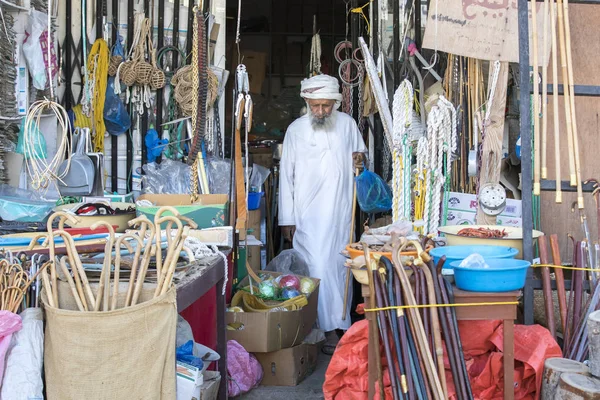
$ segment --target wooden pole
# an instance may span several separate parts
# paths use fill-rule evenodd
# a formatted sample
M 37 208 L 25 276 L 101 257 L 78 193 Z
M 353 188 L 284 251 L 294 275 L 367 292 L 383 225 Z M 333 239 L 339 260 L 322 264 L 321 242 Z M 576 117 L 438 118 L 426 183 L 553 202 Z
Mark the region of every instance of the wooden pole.
M 356 187 L 356 180 L 354 180 L 353 190 L 353 194 L 352 215 L 350 232 L 349 237 L 349 245 L 353 242 L 356 213 L 356 204 L 357 200 Z M 351 282 L 351 276 L 352 274 L 349 268 L 346 272 L 346 276 L 343 305 L 342 316 L 343 322 L 346 318 L 348 298 L 349 294 L 349 289 Z M 355 177 L 359 176 L 359 170 L 358 167 L 355 171 Z
M 570 28 L 568 0 L 564 0 L 563 6 L 564 8 L 564 17 L 565 35 L 567 59 L 569 94 L 571 119 L 572 121 L 572 135 L 575 163 L 575 169 L 577 185 L 577 200 L 579 210 L 584 209 L 584 203 L 582 187 L 580 157 L 579 151 L 577 123 L 575 107 L 575 102 L 573 70 L 572 60 Z
M 481 157 L 481 169 L 479 172 L 480 185 L 491 183 L 498 184 L 500 180 L 502 155 L 495 153 L 501 152 L 504 132 L 505 114 L 507 90 L 509 66 L 507 62 L 502 62 L 500 68 L 493 103 L 486 106 L 491 107 L 490 119 L 486 128 Z M 486 225 L 496 225 L 496 217 L 486 215 L 479 206 L 476 218 L 477 224 Z M 493 63 L 490 63 L 490 78 L 488 82 L 492 82 L 493 68 Z
M 539 70 L 538 47 L 537 11 L 537 2 L 530 2 L 531 8 L 531 20 L 532 42 L 533 66 L 532 64 L 533 74 L 533 80 L 532 84 L 533 88 L 533 110 L 532 115 L 534 130 L 534 175 L 533 194 L 539 197 L 540 193 L 541 159 L 540 122 L 539 117 Z
M 575 169 L 574 149 L 572 127 L 572 115 L 570 109 L 570 89 L 568 83 L 568 63 L 566 53 L 565 32 L 564 17 L 562 4 L 562 0 L 557 0 L 558 26 L 558 31 L 560 50 L 563 88 L 563 96 L 565 111 L 566 124 L 568 144 L 569 168 L 570 176 L 570 185 L 574 187 L 577 185 L 577 181 Z
M 562 203 L 561 176 L 560 149 L 560 133 L 559 114 L 558 91 L 558 55 L 556 29 L 555 14 L 555 2 L 552 0 L 552 4 L 550 6 L 551 34 L 552 60 L 551 58 L 552 66 L 553 94 L 553 127 L 554 139 L 555 161 L 555 172 L 556 188 L 555 203 Z
M 547 139 L 548 117 L 547 113 L 548 93 L 547 89 L 548 83 L 548 61 L 549 57 L 548 50 L 549 52 L 548 39 L 548 27 L 549 19 L 548 14 L 550 5 L 548 0 L 544 0 L 543 11 L 543 48 L 542 71 L 542 121 L 541 144 L 541 179 L 547 179 Z

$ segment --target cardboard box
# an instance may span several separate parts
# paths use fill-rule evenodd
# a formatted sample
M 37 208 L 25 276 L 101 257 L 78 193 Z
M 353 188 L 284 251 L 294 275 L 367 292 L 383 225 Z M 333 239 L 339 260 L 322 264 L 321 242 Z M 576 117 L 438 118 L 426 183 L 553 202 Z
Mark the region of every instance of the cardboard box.
M 253 353 L 263 368 L 264 373 L 261 385 L 268 386 L 296 386 L 316 370 L 318 351 L 318 346 L 313 344 L 303 344 L 290 348 L 268 353 Z
M 226 224 L 226 218 L 228 206 L 228 196 L 223 194 L 200 195 L 197 201 L 192 203 L 189 195 L 160 194 L 145 194 L 138 197 L 138 200 L 147 200 L 153 203 L 154 206 L 137 206 L 137 216 L 145 215 L 152 221 L 154 221 L 154 217 L 159 208 L 163 206 L 173 206 L 181 215 L 189 218 L 197 223 L 199 229 L 223 226 Z M 165 212 L 163 216 L 171 215 L 171 212 Z M 162 227 L 166 227 L 166 223 Z
M 204 381 L 200 388 L 200 395 L 198 400 L 213 400 L 217 399 L 221 378 L 220 373 L 216 371 L 204 371 Z
M 250 90 L 251 93 L 260 94 L 262 93 L 262 88 L 266 73 L 267 54 L 260 52 L 246 50 L 242 50 L 242 62 L 245 66 L 248 74 Z
M 443 224 L 448 226 L 459 225 L 476 225 L 476 212 L 466 211 L 462 211 L 448 210 L 446 218 Z M 496 218 L 497 225 L 503 226 L 522 227 L 522 219 L 515 217 L 510 217 L 501 215 Z
M 478 204 L 476 195 L 452 192 L 448 192 L 448 202 L 447 204 L 448 210 L 477 212 Z M 504 217 L 522 218 L 522 206 L 520 200 L 508 199 L 506 201 L 506 207 L 500 215 Z
M 300 310 L 290 311 L 256 312 L 227 312 L 225 318 L 226 324 L 242 324 L 238 330 L 227 330 L 227 340 L 237 340 L 248 352 L 259 352 L 263 353 L 272 352 L 293 347 L 301 343 L 310 332 L 317 318 L 317 310 L 320 279 L 311 278 L 316 282 L 315 290 L 308 296 L 308 304 Z M 248 285 L 248 277 L 245 277 L 237 287 L 244 287 Z M 261 271 L 276 276 L 281 273 Z
M 201 386 L 203 385 L 203 377 L 202 370 L 189 364 L 177 360 L 176 365 L 176 400 L 186 400 L 199 399 L 200 397 Z

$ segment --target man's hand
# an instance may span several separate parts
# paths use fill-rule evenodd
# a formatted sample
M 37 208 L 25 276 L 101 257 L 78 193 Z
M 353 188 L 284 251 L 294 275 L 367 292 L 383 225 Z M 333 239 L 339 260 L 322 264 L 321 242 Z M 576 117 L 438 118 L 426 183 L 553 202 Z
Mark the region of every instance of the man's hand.
M 289 226 L 283 226 L 279 227 L 281 228 L 282 235 L 286 241 L 291 242 L 289 243 L 293 242 L 293 238 L 296 230 L 296 226 L 295 225 L 291 225 Z
M 355 152 L 352 154 L 353 160 L 353 165 L 354 169 L 359 169 L 357 170 L 361 171 L 364 169 L 364 164 L 366 160 L 365 154 L 361 152 Z

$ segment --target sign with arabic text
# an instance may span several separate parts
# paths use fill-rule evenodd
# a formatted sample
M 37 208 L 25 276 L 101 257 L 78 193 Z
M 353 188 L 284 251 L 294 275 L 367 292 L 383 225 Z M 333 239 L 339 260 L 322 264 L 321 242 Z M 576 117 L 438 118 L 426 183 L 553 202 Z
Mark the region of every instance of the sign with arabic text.
M 513 62 L 519 62 L 518 35 L 518 17 L 517 0 L 435 0 L 430 2 L 423 47 L 453 54 L 485 60 Z M 550 40 L 550 28 L 549 11 L 547 15 L 547 51 L 544 52 L 543 34 L 544 20 L 543 3 L 538 1 L 536 14 L 537 20 L 539 66 L 548 62 L 551 45 Z M 530 55 L 532 54 L 531 39 L 532 35 L 531 10 L 531 4 L 529 10 L 529 23 Z

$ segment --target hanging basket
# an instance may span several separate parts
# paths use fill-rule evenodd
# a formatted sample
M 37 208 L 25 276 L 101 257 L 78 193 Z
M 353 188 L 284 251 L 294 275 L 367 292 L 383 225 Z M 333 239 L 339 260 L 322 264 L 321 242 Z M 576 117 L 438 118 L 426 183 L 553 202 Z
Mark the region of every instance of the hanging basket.
M 136 81 L 136 62 L 131 60 L 123 63 L 123 64 L 120 68 L 120 81 L 124 84 L 128 86 L 134 85 Z
M 142 61 L 137 64 L 135 68 L 136 78 L 136 83 L 142 85 L 146 85 L 150 83 L 152 73 L 153 69 L 152 65 L 148 62 Z
M 122 56 L 111 56 L 108 71 L 109 76 L 113 76 L 114 77 L 117 73 L 118 68 L 120 64 L 121 64 L 123 60 Z
M 151 89 L 156 90 L 160 89 L 164 87 L 166 83 L 166 78 L 164 73 L 161 69 L 157 68 L 154 68 L 151 74 L 150 79 L 150 85 Z

